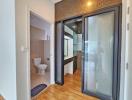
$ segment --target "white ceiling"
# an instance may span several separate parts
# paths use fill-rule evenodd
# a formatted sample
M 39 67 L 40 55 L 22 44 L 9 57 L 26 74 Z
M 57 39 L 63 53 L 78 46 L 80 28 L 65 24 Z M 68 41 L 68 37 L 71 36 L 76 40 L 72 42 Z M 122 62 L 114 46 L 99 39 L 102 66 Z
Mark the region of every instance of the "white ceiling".
M 30 25 L 40 29 L 42 30 L 46 30 L 50 28 L 50 23 L 49 23 L 37 15 L 36 15 L 33 13 L 31 13 L 30 18 Z
M 61 1 L 63 0 L 50 0 L 54 3 L 56 3 Z

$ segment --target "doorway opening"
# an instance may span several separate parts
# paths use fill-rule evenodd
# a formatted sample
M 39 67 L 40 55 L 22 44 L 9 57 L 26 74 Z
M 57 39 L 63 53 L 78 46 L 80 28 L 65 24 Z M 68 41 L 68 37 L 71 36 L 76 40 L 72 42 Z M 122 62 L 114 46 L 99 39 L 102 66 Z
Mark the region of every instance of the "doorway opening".
M 82 63 L 82 17 L 73 19 L 65 21 L 64 22 L 64 85 L 65 83 L 66 82 L 68 77 L 70 76 L 76 79 L 73 79 L 78 85 L 79 90 L 81 91 L 81 79 Z
M 121 27 L 120 18 L 120 6 L 114 6 L 114 7 L 103 9 L 90 14 L 84 15 L 82 17 L 69 19 L 56 22 L 56 58 L 57 58 L 55 62 L 56 66 L 55 71 L 56 73 L 55 80 L 57 84 L 65 85 L 69 82 L 73 82 L 79 74 L 79 76 L 78 80 L 79 84 L 80 92 L 82 92 L 88 95 L 96 97 L 100 99 L 107 100 L 118 100 L 119 98 L 120 80 L 120 64 L 121 56 L 120 58 L 121 52 L 121 36 L 120 25 Z M 70 80 L 72 76 L 73 81 L 69 81 L 67 77 L 70 73 Z M 75 85 L 77 85 L 76 82 Z
M 32 12 L 30 12 L 30 73 L 31 89 L 31 96 L 32 98 L 36 96 L 48 86 L 50 85 L 50 32 L 51 34 L 50 29 L 50 23 L 49 23 L 42 18 L 36 14 Z

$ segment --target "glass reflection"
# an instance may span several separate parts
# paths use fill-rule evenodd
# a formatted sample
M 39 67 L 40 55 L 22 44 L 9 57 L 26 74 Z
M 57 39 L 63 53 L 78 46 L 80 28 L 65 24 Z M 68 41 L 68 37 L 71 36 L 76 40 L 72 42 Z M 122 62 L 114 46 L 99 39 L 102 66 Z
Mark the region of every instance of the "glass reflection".
M 84 76 L 85 82 L 85 87 L 88 91 L 95 92 L 96 92 L 110 96 L 112 96 L 112 83 L 113 65 L 113 45 L 114 27 L 114 12 L 110 12 L 108 13 L 102 14 L 86 18 L 85 21 L 85 42 L 85 64 L 84 62 L 85 68 L 85 78 Z

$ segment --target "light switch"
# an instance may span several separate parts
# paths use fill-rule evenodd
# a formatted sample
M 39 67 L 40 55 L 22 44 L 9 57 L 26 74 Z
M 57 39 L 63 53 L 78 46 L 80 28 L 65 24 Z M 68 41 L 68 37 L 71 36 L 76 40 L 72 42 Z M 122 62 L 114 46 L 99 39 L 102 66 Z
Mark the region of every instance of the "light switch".
M 21 46 L 21 52 L 27 52 L 28 50 L 29 49 L 23 46 Z

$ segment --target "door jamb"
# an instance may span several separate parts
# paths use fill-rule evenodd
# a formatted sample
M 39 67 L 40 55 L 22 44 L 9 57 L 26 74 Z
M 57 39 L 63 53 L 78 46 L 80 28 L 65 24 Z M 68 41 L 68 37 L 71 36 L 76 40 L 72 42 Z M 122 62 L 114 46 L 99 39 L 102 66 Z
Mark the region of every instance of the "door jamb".
M 28 68 L 27 73 L 27 90 L 28 92 L 27 97 L 28 99 L 26 100 L 31 100 L 31 74 L 30 59 L 30 38 L 31 40 L 30 35 L 30 17 L 31 13 L 33 13 L 40 18 L 44 20 L 46 20 L 44 18 L 35 11 L 32 9 L 28 7 L 27 8 L 27 28 L 26 43 L 26 48 L 28 52 L 27 53 L 27 70 Z M 55 76 L 51 74 L 51 69 L 50 71 L 50 84 L 53 84 L 55 82 L 52 82 L 52 78 Z M 50 62 L 50 70 L 51 68 L 51 60 Z M 52 29 L 52 24 L 50 24 L 50 26 Z M 50 46 L 51 44 L 51 38 L 50 40 Z M 50 54 L 50 60 L 52 58 Z M 50 53 L 51 55 L 51 51 L 50 49 Z M 50 30 L 51 32 L 51 28 Z

